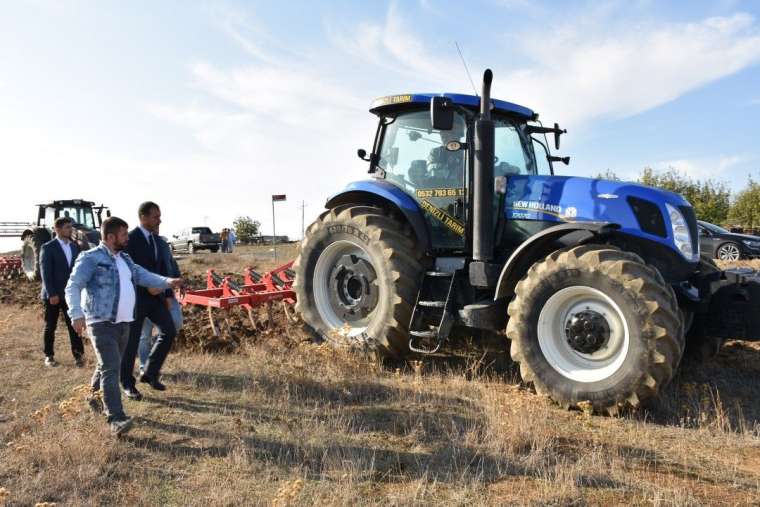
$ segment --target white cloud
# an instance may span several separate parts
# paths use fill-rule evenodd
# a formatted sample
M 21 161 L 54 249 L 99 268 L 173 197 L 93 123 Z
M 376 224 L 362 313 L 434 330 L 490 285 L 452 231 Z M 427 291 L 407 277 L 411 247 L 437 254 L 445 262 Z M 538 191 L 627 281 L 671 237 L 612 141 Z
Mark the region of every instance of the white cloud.
M 520 39 L 523 51 L 535 59 L 530 66 L 512 71 L 508 69 L 495 80 L 496 96 L 505 95 L 532 104 L 567 123 L 583 123 L 599 118 L 618 118 L 637 114 L 668 102 L 707 83 L 729 75 L 760 61 L 760 31 L 751 15 L 740 13 L 725 17 L 714 17 L 691 23 L 677 23 L 616 21 L 609 11 L 604 10 L 579 20 L 572 20 L 559 27 L 551 36 L 541 33 L 522 34 Z
M 662 161 L 653 164 L 653 169 L 658 170 L 667 170 L 672 168 L 690 177 L 703 180 L 708 179 L 723 181 L 731 180 L 734 175 L 730 174 L 731 170 L 747 161 L 747 157 L 743 155 L 722 155 L 724 156 L 688 159 L 678 159 Z
M 391 79 L 402 77 L 412 79 L 414 83 L 424 83 L 435 84 L 439 87 L 448 83 L 453 75 L 459 76 L 461 72 L 457 61 L 437 55 L 428 47 L 425 41 L 414 29 L 414 24 L 407 21 L 395 2 L 390 3 L 385 19 L 382 23 L 363 22 L 353 26 L 334 26 L 326 23 L 327 37 L 338 49 L 349 55 L 374 67 L 391 71 L 396 74 Z M 453 40 L 446 38 L 450 51 L 454 49 Z

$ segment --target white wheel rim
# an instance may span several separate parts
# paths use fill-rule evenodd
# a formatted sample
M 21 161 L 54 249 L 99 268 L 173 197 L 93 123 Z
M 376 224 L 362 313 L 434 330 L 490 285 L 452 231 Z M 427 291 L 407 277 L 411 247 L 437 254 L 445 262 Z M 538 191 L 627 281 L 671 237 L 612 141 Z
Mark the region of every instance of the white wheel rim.
M 321 253 L 315 265 L 313 280 L 313 294 L 315 306 L 323 321 L 331 328 L 342 335 L 348 337 L 354 337 L 364 332 L 375 313 L 383 295 L 379 294 L 378 302 L 373 311 L 365 318 L 359 321 L 348 322 L 337 314 L 330 300 L 330 277 L 338 260 L 345 255 L 354 255 L 372 264 L 366 250 L 358 245 L 349 241 L 341 240 L 330 244 Z M 381 291 L 378 284 L 378 291 Z
M 537 330 L 539 346 L 547 361 L 554 370 L 570 380 L 587 383 L 600 381 L 610 377 L 620 369 L 628 354 L 630 339 L 628 324 L 618 305 L 609 297 L 599 290 L 585 286 L 572 286 L 560 290 L 549 298 L 540 312 Z M 584 310 L 590 310 L 603 316 L 609 328 L 609 337 L 600 349 L 590 354 L 580 352 L 569 344 L 565 326 L 573 315 Z
M 35 265 L 34 252 L 32 247 L 25 243 L 22 247 L 22 262 L 23 270 L 29 277 L 33 274 L 35 269 Z
M 720 248 L 719 257 L 721 260 L 734 261 L 739 260 L 740 254 L 739 250 L 737 246 L 732 244 L 728 244 L 730 245 L 725 245 Z

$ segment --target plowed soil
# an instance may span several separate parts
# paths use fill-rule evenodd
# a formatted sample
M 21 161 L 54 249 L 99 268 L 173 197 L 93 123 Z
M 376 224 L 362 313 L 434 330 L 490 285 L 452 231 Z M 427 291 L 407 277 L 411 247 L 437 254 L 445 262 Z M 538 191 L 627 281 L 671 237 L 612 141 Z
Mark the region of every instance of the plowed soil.
M 12 304 L 24 307 L 35 305 L 40 303 L 40 286 L 39 282 L 32 282 L 24 277 L 17 277 L 10 279 L 4 278 L 0 279 L 0 304 Z

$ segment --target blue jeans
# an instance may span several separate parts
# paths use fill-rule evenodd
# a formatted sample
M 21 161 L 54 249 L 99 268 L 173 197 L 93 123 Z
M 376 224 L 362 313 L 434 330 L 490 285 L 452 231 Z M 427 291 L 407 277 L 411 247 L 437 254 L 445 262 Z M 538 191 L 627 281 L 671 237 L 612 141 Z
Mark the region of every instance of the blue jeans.
M 130 324 L 126 323 L 96 322 L 88 326 L 88 332 L 94 348 L 97 360 L 97 365 L 92 380 L 92 385 L 102 388 L 104 402 L 109 422 L 126 418 L 123 408 L 119 383 L 121 360 L 129 338 Z
M 145 318 L 142 329 L 139 344 L 138 352 L 140 369 L 144 369 L 152 348 L 152 342 L 154 323 L 147 318 Z M 178 301 L 174 298 L 170 298 L 171 304 L 170 313 L 177 332 L 182 328 L 183 322 L 182 308 Z

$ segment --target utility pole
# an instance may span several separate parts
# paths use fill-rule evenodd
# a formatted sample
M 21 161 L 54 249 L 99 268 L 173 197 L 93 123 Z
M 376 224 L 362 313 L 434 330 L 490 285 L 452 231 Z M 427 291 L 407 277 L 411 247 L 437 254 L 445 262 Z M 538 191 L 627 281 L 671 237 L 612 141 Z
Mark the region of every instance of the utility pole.
M 305 236 L 305 212 L 304 212 L 306 205 L 305 206 L 305 201 L 302 200 L 302 204 L 300 207 L 302 211 L 302 237 L 301 239 L 303 240 Z
M 274 259 L 276 263 L 277 261 L 276 238 L 275 215 L 275 202 L 280 201 L 286 201 L 286 194 L 273 194 L 272 197 L 272 212 L 273 230 L 272 241 L 274 253 Z

